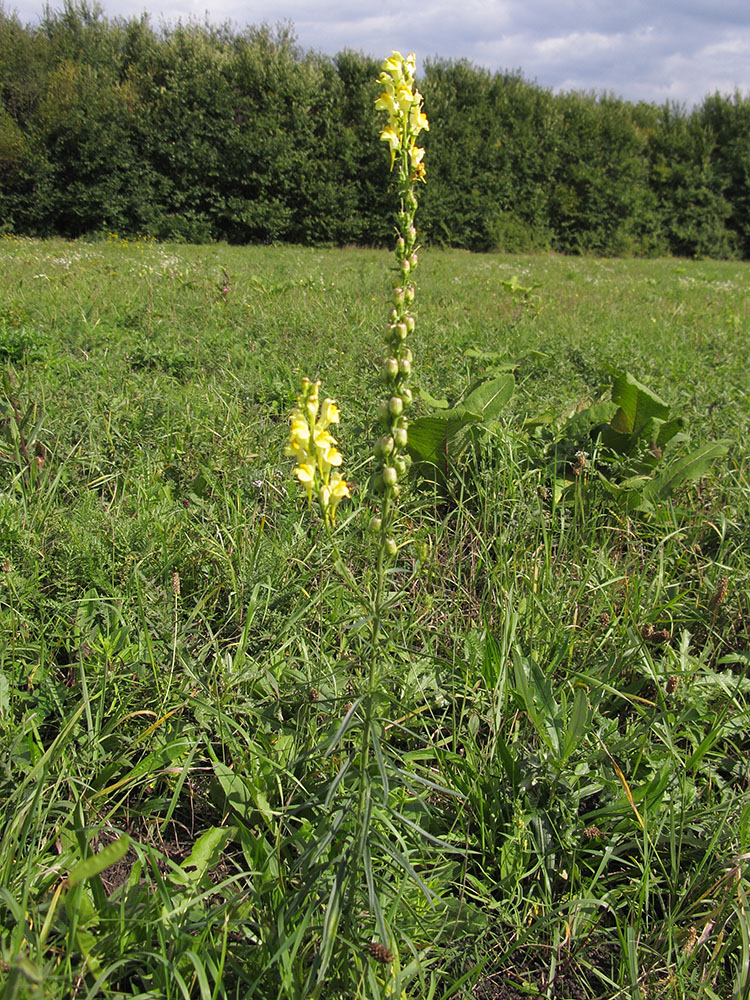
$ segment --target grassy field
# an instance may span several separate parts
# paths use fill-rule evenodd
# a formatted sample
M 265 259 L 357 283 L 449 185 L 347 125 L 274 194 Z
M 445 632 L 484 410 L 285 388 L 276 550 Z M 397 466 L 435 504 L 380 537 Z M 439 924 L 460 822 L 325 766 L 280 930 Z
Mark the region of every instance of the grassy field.
M 373 742 L 361 755 L 366 606 L 374 581 L 367 492 L 390 281 L 390 256 L 381 251 L 162 245 L 113 237 L 94 244 L 0 239 L 0 358 L 4 371 L 0 405 L 0 973 L 5 997 L 280 998 L 598 998 L 742 1000 L 750 994 L 750 679 L 750 266 L 746 263 L 486 256 L 428 250 L 420 260 L 413 382 L 418 414 L 438 416 L 481 380 L 516 379 L 503 410 L 474 423 L 432 487 L 416 476 L 401 505 Z M 285 452 L 289 414 L 303 374 L 319 379 L 341 407 L 340 443 L 355 496 L 341 505 L 334 543 L 295 485 Z M 610 419 L 612 387 L 623 370 L 672 432 L 608 450 L 591 428 Z

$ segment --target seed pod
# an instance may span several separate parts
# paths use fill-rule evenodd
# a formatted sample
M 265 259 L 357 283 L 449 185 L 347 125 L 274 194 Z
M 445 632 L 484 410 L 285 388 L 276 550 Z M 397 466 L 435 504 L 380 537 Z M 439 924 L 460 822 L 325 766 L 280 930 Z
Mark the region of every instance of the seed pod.
M 371 957 L 381 964 L 387 965 L 393 962 L 394 957 L 391 951 L 384 945 L 373 940 L 368 947 L 368 951 Z

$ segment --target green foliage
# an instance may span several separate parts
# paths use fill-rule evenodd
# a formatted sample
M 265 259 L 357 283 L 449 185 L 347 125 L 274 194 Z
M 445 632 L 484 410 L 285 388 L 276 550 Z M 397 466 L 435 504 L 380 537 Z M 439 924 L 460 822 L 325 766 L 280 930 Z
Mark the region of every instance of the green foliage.
M 275 243 L 384 245 L 389 239 L 390 177 L 371 147 L 379 126 L 373 109 L 378 65 L 372 57 L 346 50 L 331 58 L 301 50 L 289 25 L 235 28 L 191 23 L 155 29 L 146 17 L 109 20 L 98 5 L 67 0 L 60 10 L 47 9 L 39 25 L 22 25 L 16 16 L 0 10 L 0 232 L 73 236 L 111 231 L 189 242 Z M 551 249 L 567 253 L 705 256 L 748 255 L 748 100 L 712 95 L 690 113 L 673 106 L 634 105 L 607 95 L 551 94 L 514 73 L 491 73 L 464 61 L 428 60 L 420 83 L 433 129 L 425 138 L 428 179 L 421 214 L 422 237 L 430 244 L 514 253 Z
M 413 471 L 419 477 L 445 488 L 449 476 L 475 441 L 477 433 L 491 428 L 513 395 L 514 381 L 512 374 L 504 374 L 494 379 L 480 382 L 470 387 L 462 399 L 451 407 L 445 408 L 440 401 L 432 400 L 429 394 L 423 393 L 423 399 L 439 407 L 435 415 L 420 417 L 412 422 L 409 429 L 409 451 L 414 461 Z
M 555 495 L 558 500 L 575 493 L 579 498 L 591 480 L 592 471 L 596 473 L 596 479 L 616 501 L 628 510 L 650 511 L 686 483 L 697 481 L 707 474 L 712 462 L 726 454 L 732 442 L 728 439 L 710 442 L 685 455 L 663 455 L 668 445 L 685 442 L 689 437 L 684 431 L 685 419 L 672 414 L 666 403 L 628 372 L 616 373 L 611 388 L 611 402 L 600 401 L 577 411 L 556 425 L 547 419 L 527 421 L 525 426 L 533 432 L 542 430 L 545 452 L 555 484 Z

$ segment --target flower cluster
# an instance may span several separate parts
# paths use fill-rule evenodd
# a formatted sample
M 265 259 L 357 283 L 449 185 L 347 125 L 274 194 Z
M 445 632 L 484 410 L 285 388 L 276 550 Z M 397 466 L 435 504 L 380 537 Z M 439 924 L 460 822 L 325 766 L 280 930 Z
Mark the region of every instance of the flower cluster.
M 397 152 L 403 150 L 406 154 L 401 160 L 401 166 L 408 174 L 411 180 L 425 180 L 425 168 L 423 163 L 424 149 L 415 145 L 421 130 L 429 130 L 428 120 L 422 109 L 422 95 L 414 87 L 414 78 L 416 65 L 414 53 L 405 58 L 398 52 L 394 51 L 391 57 L 384 62 L 379 80 L 384 89 L 375 104 L 376 109 L 386 111 L 389 117 L 388 125 L 381 131 L 380 139 L 389 144 L 392 170 Z
M 334 523 L 337 506 L 342 499 L 351 495 L 346 481 L 339 470 L 343 460 L 336 447 L 337 442 L 329 430 L 330 425 L 339 423 L 339 411 L 333 400 L 326 398 L 320 404 L 319 395 L 320 382 L 312 382 L 307 378 L 303 378 L 301 391 L 297 398 L 297 405 L 290 414 L 290 437 L 286 453 L 296 459 L 295 476 L 305 489 L 310 503 L 314 494 L 318 497 L 325 518 L 328 523 Z
M 383 373 L 388 397 L 379 407 L 378 420 L 383 431 L 375 446 L 376 468 L 373 485 L 386 498 L 380 516 L 373 519 L 372 530 L 383 535 L 390 550 L 394 545 L 387 536 L 391 516 L 390 501 L 398 498 L 401 481 L 408 469 L 406 412 L 412 403 L 412 392 L 408 384 L 414 356 L 406 341 L 415 328 L 413 309 L 415 290 L 412 280 L 417 264 L 417 233 L 413 223 L 418 203 L 413 182 L 425 179 L 424 150 L 415 145 L 419 133 L 430 128 L 422 107 L 422 95 L 414 88 L 415 56 L 410 54 L 405 60 L 397 51 L 384 63 L 379 79 L 385 90 L 375 102 L 375 107 L 388 113 L 389 123 L 381 133 L 381 139 L 388 142 L 391 153 L 391 167 L 398 162 L 399 210 L 397 214 L 396 273 L 386 335 L 388 351 Z

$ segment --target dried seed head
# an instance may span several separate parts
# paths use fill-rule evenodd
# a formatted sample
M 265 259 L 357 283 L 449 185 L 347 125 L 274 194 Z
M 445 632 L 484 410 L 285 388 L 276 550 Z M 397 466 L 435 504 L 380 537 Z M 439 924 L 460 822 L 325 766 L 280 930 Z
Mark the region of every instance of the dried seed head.
M 181 592 L 180 583 L 180 578 L 179 573 L 175 571 L 172 576 L 172 588 L 173 594 L 177 597 L 179 597 Z
M 722 604 L 726 597 L 728 592 L 728 587 L 729 581 L 727 576 L 723 576 L 719 582 L 711 603 L 714 608 L 718 608 Z
M 371 957 L 383 965 L 387 965 L 393 962 L 394 956 L 387 946 L 373 940 L 368 947 L 368 951 Z
M 311 688 L 308 695 L 310 701 L 315 702 L 319 701 L 320 696 L 318 690 L 315 688 Z
M 680 683 L 680 679 L 678 675 L 675 674 L 670 676 L 667 680 L 666 685 L 666 690 L 668 694 L 673 694 L 676 690 Z
M 596 825 L 592 825 L 585 828 L 583 832 L 585 837 L 590 840 L 595 838 L 601 836 L 601 831 Z
M 689 956 L 695 948 L 698 936 L 697 928 L 692 924 L 688 930 L 688 931 L 684 946 L 683 945 L 682 953 Z

